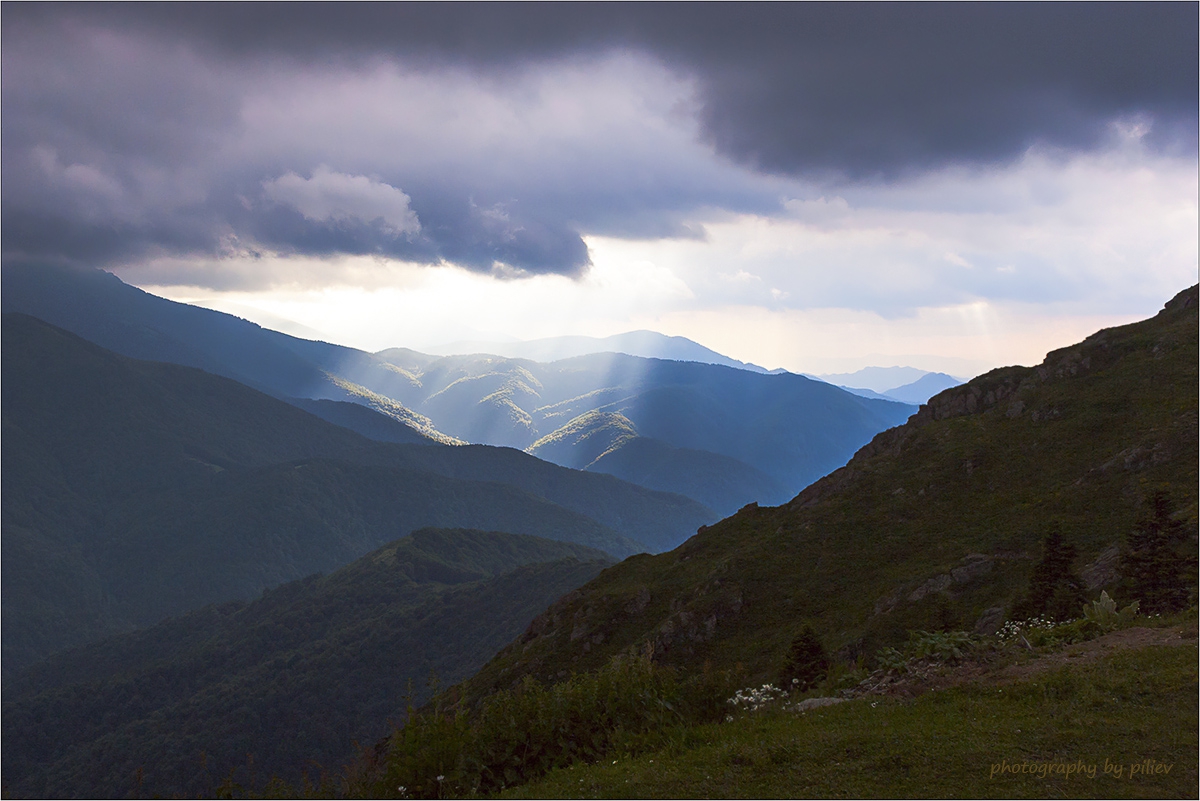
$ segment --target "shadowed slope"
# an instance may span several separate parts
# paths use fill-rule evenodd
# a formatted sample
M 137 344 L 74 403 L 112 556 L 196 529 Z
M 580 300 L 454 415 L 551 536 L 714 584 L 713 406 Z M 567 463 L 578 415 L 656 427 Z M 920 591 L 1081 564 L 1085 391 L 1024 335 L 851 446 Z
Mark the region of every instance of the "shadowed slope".
M 211 606 L 142 631 L 57 655 L 6 685 L 3 724 L 5 786 L 10 792 L 33 797 L 123 797 L 133 791 L 153 795 L 208 795 L 253 753 L 255 774 L 298 781 L 302 772 L 335 771 L 355 754 L 354 741 L 369 742 L 389 732 L 390 722 L 404 719 L 406 700 L 419 705 L 431 693 L 427 681 L 432 670 L 443 681 L 458 681 L 473 672 L 553 600 L 590 579 L 610 562 L 605 554 L 575 545 L 495 532 L 423 528 L 324 577 L 313 576 L 278 587 L 252 602 Z
M 267 587 L 317 571 L 333 569 L 390 539 L 427 525 L 500 529 L 586 543 L 622 557 L 644 547 L 578 509 L 592 510 L 623 531 L 636 530 L 662 547 L 673 547 L 712 514 L 685 498 L 652 492 L 608 477 L 568 470 L 514 451 L 479 446 L 381 445 L 234 382 L 187 367 L 126 359 L 27 316 L 3 316 L 3 562 L 4 668 L 6 674 L 55 650 L 219 600 L 250 597 Z

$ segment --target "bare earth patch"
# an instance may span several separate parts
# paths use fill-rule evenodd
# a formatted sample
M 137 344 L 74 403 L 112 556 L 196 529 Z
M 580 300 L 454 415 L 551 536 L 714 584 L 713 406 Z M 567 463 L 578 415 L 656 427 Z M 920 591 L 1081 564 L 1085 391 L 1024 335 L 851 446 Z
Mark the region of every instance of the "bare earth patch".
M 1197 622 L 1160 628 L 1137 627 L 1111 632 L 1096 639 L 1063 647 L 1052 651 L 1031 653 L 1012 644 L 997 650 L 976 655 L 956 665 L 950 665 L 929 661 L 910 663 L 906 672 L 877 671 L 848 694 L 853 697 L 868 695 L 885 695 L 911 697 L 927 692 L 973 682 L 1004 684 L 1020 681 L 1066 665 L 1087 664 L 1116 651 L 1133 650 L 1154 646 L 1197 645 Z

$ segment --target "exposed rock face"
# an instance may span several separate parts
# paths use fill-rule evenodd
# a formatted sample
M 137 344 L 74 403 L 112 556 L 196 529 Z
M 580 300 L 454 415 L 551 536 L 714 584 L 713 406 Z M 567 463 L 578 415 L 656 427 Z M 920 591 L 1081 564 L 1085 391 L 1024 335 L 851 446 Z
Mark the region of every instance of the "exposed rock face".
M 948 573 L 940 574 L 929 579 L 912 591 L 908 596 L 909 602 L 916 602 L 932 593 L 948 591 L 954 584 L 966 584 L 990 572 L 995 564 L 995 557 L 991 557 L 981 554 L 970 554 L 963 558 L 964 565 L 951 569 Z M 894 607 L 895 601 L 889 606 Z
M 985 610 L 981 615 L 974 627 L 974 633 L 981 635 L 990 635 L 996 633 L 1004 622 L 1005 616 L 1005 611 L 1003 607 L 992 607 Z
M 638 592 L 632 601 L 624 607 L 627 614 L 639 614 L 645 610 L 651 600 L 649 590 L 643 587 Z
M 991 571 L 994 565 L 994 560 L 981 554 L 971 554 L 964 558 L 969 561 L 965 565 L 951 569 L 950 575 L 954 583 L 963 584 L 973 580 Z
M 1118 543 L 1114 543 L 1098 555 L 1096 559 L 1082 570 L 1080 574 L 1088 590 L 1094 590 L 1117 581 L 1120 558 L 1120 547 Z
M 919 601 L 927 595 L 933 593 L 945 591 L 949 588 L 953 580 L 950 574 L 941 574 L 930 579 L 921 585 L 908 596 L 909 602 L 915 602 Z
M 650 639 L 653 653 L 657 655 L 680 649 L 689 654 L 693 645 L 713 639 L 719 623 L 736 617 L 743 609 L 743 595 L 740 587 L 735 584 L 728 584 L 717 579 L 698 589 L 693 599 L 686 603 L 679 599 L 672 600 L 671 613 L 659 626 Z

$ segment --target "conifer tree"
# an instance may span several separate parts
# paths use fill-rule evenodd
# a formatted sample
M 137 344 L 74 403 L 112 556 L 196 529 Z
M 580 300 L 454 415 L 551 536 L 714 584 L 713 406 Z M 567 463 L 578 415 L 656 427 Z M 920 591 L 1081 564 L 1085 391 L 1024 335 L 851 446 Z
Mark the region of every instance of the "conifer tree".
M 825 677 L 829 667 L 829 660 L 825 649 L 818 635 L 810 624 L 806 624 L 793 641 L 789 650 L 788 662 L 782 674 L 785 688 L 794 688 L 804 692 Z
M 1169 613 L 1183 608 L 1187 603 L 1187 586 L 1183 556 L 1179 553 L 1178 546 L 1185 538 L 1183 524 L 1172 517 L 1170 497 L 1164 490 L 1155 491 L 1149 500 L 1149 510 L 1128 535 L 1122 550 L 1119 572 L 1121 577 L 1120 592 L 1126 599 L 1140 601 L 1142 613 Z
M 1055 523 L 1044 537 L 1042 545 L 1042 558 L 1032 571 L 1028 592 L 1014 608 L 1012 616 L 1016 619 L 1025 619 L 1045 615 L 1054 620 L 1070 620 L 1078 617 L 1084 600 L 1083 583 L 1074 570 L 1072 564 L 1076 554 L 1075 546 L 1063 541 L 1060 527 Z

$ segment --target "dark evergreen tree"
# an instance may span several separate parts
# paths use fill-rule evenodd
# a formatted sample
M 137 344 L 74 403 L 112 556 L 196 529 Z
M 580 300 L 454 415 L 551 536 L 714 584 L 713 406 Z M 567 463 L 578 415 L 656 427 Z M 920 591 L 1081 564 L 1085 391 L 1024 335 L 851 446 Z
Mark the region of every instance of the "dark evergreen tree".
M 1129 534 L 1122 550 L 1119 572 L 1121 577 L 1120 594 L 1127 601 L 1140 600 L 1140 611 L 1147 614 L 1172 612 L 1186 607 L 1188 598 L 1185 557 L 1179 549 L 1185 538 L 1183 523 L 1171 517 L 1171 500 L 1165 491 L 1159 490 L 1151 496 L 1147 513 Z
M 1060 528 L 1055 523 L 1043 538 L 1041 561 L 1033 568 L 1027 593 L 1014 607 L 1012 617 L 1019 620 L 1044 615 L 1054 620 L 1063 621 L 1078 618 L 1084 601 L 1083 583 L 1073 569 L 1076 550 L 1072 544 L 1064 542 Z
M 787 665 L 781 674 L 785 689 L 807 690 L 825 677 L 829 667 L 828 655 L 818 635 L 810 625 L 806 624 L 790 645 Z

